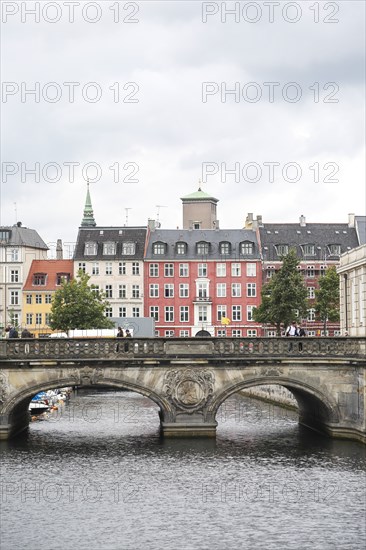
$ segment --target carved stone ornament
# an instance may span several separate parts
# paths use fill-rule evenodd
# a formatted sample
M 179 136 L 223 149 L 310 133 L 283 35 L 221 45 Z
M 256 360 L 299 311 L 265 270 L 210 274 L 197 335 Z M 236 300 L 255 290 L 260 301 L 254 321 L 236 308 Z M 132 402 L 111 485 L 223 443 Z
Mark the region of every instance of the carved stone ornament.
M 2 371 L 0 371 L 0 402 L 1 404 L 5 402 L 6 398 L 6 397 L 9 393 L 10 390 L 8 382 L 8 377 L 6 373 Z
M 81 385 L 91 385 L 96 384 L 99 380 L 103 378 L 103 372 L 102 368 L 99 367 L 95 368 L 85 367 L 81 369 L 80 370 L 80 379 Z
M 277 377 L 283 375 L 283 369 L 275 367 L 271 367 L 263 369 L 261 374 L 268 377 L 274 376 Z
M 213 393 L 214 380 L 214 376 L 212 372 L 207 370 L 200 371 L 191 369 L 183 369 L 181 370 L 173 370 L 166 373 L 165 377 L 164 390 L 166 395 L 174 404 L 178 408 L 188 412 L 194 412 L 202 408 L 206 405 Z

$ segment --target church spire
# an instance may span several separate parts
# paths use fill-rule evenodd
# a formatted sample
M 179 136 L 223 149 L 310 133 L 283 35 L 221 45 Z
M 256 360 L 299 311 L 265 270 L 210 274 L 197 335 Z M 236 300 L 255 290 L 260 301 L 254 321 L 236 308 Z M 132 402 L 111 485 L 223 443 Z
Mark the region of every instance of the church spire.
M 89 187 L 89 182 L 87 179 L 87 192 L 84 210 L 84 213 L 83 218 L 81 223 L 81 227 L 92 226 L 92 227 L 96 226 L 96 221 L 95 223 L 92 205 L 90 196 Z

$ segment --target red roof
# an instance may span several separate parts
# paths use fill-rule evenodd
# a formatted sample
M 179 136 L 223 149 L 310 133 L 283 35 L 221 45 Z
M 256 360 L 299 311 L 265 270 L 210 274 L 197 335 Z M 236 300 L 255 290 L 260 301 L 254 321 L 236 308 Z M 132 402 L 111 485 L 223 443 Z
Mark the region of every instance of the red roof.
M 73 260 L 33 260 L 25 283 L 23 289 L 27 291 L 54 291 L 61 287 L 60 285 L 56 285 L 58 274 L 68 274 L 70 279 L 73 277 Z M 35 274 L 46 274 L 46 285 L 34 285 L 33 283 Z

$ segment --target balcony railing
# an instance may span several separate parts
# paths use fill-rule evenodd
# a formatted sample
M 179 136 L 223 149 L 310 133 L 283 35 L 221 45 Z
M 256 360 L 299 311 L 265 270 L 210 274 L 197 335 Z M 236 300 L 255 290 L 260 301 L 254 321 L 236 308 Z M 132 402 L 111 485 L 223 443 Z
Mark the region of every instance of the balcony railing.
M 212 302 L 212 297 L 208 296 L 196 296 L 193 301 L 202 303 L 201 302 L 205 303 Z

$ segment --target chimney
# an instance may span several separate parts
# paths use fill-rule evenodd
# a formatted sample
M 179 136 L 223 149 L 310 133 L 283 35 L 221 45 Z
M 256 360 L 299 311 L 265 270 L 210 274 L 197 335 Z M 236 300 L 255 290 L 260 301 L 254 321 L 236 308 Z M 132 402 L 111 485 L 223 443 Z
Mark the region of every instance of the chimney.
M 63 252 L 62 241 L 61 239 L 57 239 L 56 250 L 56 259 L 58 260 L 62 260 L 63 258 Z
M 302 227 L 306 227 L 306 219 L 304 215 L 301 215 L 299 219 L 300 226 Z
M 220 229 L 219 222 L 219 220 L 214 220 L 213 223 L 213 229 L 218 230 Z
M 248 213 L 246 218 L 245 221 L 245 227 L 246 229 L 250 229 L 252 228 L 253 220 L 253 213 Z
M 350 228 L 354 228 L 355 226 L 355 214 L 353 213 L 349 213 L 348 216 L 348 225 Z
M 148 219 L 148 228 L 151 232 L 154 231 L 155 231 L 156 227 L 156 221 L 152 219 Z
M 263 227 L 262 215 L 257 215 L 257 227 Z

